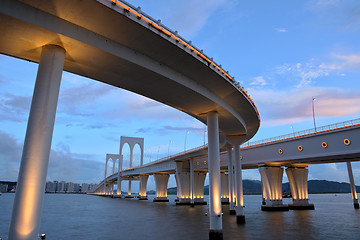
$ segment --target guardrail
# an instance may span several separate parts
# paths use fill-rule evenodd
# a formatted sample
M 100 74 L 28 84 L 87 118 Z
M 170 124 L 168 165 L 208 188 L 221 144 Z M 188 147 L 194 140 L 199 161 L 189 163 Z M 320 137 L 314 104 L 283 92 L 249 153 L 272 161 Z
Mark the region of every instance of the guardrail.
M 193 53 L 194 53 L 204 61 L 208 64 L 209 68 L 211 66 L 221 73 L 227 79 L 248 99 L 250 103 L 254 108 L 259 116 L 259 112 L 255 104 L 248 93 L 241 87 L 239 82 L 235 81 L 235 79 L 229 75 L 229 72 L 224 70 L 221 65 L 217 64 L 213 59 L 209 57 L 201 50 L 192 45 L 192 42 L 185 39 L 179 35 L 177 31 L 174 31 L 162 24 L 160 19 L 156 20 L 147 14 L 141 11 L 141 7 L 136 7 L 124 0 L 108 0 L 114 5 L 119 6 L 129 13 L 131 12 L 133 14 L 140 20 L 141 19 L 145 20 L 151 26 L 155 28 L 160 32 L 173 39 L 178 43 L 182 43 L 184 47 L 189 49 Z
M 360 118 L 352 120 L 351 120 L 333 124 L 328 125 L 320 127 L 317 127 L 315 132 L 315 128 L 305 130 L 288 134 L 270 138 L 260 140 L 251 142 L 248 142 L 242 145 L 242 146 L 246 147 L 250 147 L 256 145 L 272 142 L 277 141 L 286 140 L 284 139 L 294 138 L 306 135 L 314 134 L 326 131 L 333 130 L 344 127 L 347 127 L 360 124 Z

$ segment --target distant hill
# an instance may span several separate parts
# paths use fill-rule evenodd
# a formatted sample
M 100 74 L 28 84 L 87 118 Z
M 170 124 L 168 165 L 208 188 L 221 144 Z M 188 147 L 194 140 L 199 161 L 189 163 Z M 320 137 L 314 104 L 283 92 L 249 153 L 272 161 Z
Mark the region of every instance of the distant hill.
M 309 193 L 350 193 L 350 183 L 321 180 L 309 180 L 308 185 Z M 261 194 L 261 182 L 257 180 L 243 180 L 243 188 L 244 194 Z M 168 189 L 168 195 L 177 195 L 177 187 L 173 187 Z M 289 183 L 283 183 L 282 188 L 283 192 L 290 192 L 290 188 Z M 204 187 L 204 191 L 205 195 L 209 195 L 209 187 L 208 185 Z M 360 186 L 356 186 L 357 192 L 360 192 Z M 150 191 L 147 193 L 152 194 L 149 192 L 155 193 L 155 191 Z

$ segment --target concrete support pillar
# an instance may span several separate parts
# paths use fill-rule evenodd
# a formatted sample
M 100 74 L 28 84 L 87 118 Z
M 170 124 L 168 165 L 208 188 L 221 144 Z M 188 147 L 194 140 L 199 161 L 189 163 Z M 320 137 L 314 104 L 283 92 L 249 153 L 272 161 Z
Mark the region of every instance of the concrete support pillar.
M 356 190 L 356 187 L 354 181 L 352 169 L 351 162 L 346 162 L 347 166 L 347 167 L 349 178 L 351 190 L 353 202 L 354 203 L 354 207 L 355 209 L 359 209 L 359 205 L 358 198 Z
M 193 207 L 194 207 L 194 172 L 193 159 L 191 159 L 189 160 L 190 170 L 190 206 Z
M 221 200 L 222 204 L 228 204 L 229 202 L 229 193 L 228 178 L 228 174 L 225 174 L 225 172 L 221 172 Z
M 132 193 L 132 188 L 131 190 L 132 185 L 132 181 L 130 176 L 129 179 L 128 188 L 128 192 L 126 196 L 124 197 L 127 198 L 132 198 L 135 197 L 131 195 Z
M 176 162 L 176 170 L 175 174 L 177 183 L 179 202 L 178 200 L 177 205 L 186 205 L 190 204 L 191 195 L 190 184 L 190 167 L 188 163 L 189 162 L 183 161 L 181 162 Z
M 194 204 L 197 205 L 205 205 L 208 203 L 204 201 L 204 184 L 207 172 L 194 172 Z
M 122 169 L 122 162 L 123 158 L 121 154 L 119 157 L 118 171 L 117 180 L 117 195 L 120 196 L 121 196 L 121 181 L 120 172 Z
M 207 115 L 208 137 L 208 160 L 209 182 L 209 210 L 210 224 L 209 239 L 223 239 L 222 226 L 222 219 L 221 196 L 220 168 L 219 136 L 218 121 L 218 112 L 209 112 Z
M 289 209 L 288 205 L 284 205 L 282 201 L 282 186 L 283 168 L 279 167 L 259 167 L 259 172 L 260 172 L 263 189 L 263 196 L 265 200 L 265 204 L 261 207 L 263 211 L 288 211 Z
M 156 186 L 156 196 L 153 201 L 156 202 L 168 202 L 169 200 L 167 197 L 167 188 L 169 176 L 169 174 L 158 173 L 154 173 L 154 177 Z
M 104 184 L 104 194 L 106 194 L 106 181 L 107 183 L 106 179 L 107 175 L 107 171 L 108 159 L 106 159 L 105 169 Z
M 18 240 L 27 239 L 37 239 L 39 230 L 48 165 L 56 111 L 65 56 L 65 50 L 59 46 L 51 45 L 45 45 L 42 49 L 31 107 L 30 111 L 20 167 L 17 184 L 17 188 L 13 206 L 12 215 L 10 223 L 8 239 L 14 239 Z
M 147 189 L 147 185 L 148 177 L 150 176 L 146 175 L 140 175 L 139 178 L 140 178 L 140 182 L 139 193 L 140 197 L 139 200 L 148 200 L 146 191 Z
M 234 151 L 235 159 L 234 157 L 235 177 L 236 197 L 236 203 L 235 207 L 236 213 L 237 223 L 240 224 L 244 224 L 245 222 L 244 206 L 243 195 L 242 173 L 241 159 L 240 150 L 240 145 L 234 145 Z
M 228 182 L 229 192 L 229 207 L 230 213 L 231 215 L 235 215 L 236 213 L 234 205 L 234 187 L 233 170 L 233 163 L 232 152 L 232 148 L 228 148 L 228 178 L 229 184 Z
M 289 209 L 296 210 L 314 210 L 314 206 L 313 204 L 309 204 L 308 193 L 308 181 L 307 183 L 308 175 L 308 169 L 304 168 L 298 168 L 290 167 L 286 169 L 286 172 L 291 190 L 293 202 L 293 204 L 289 204 Z

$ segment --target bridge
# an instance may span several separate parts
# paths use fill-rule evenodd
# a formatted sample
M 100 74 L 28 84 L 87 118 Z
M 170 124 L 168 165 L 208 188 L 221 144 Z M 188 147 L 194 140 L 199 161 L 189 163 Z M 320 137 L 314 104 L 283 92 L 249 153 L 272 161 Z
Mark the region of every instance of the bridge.
M 222 226 L 220 182 L 220 160 L 219 138 L 221 145 L 233 145 L 235 158 L 236 192 L 237 199 L 242 199 L 240 190 L 241 186 L 240 145 L 253 137 L 260 126 L 260 117 L 255 105 L 250 97 L 234 78 L 210 57 L 160 22 L 152 18 L 124 1 L 108 0 L 41 0 L 37 1 L 27 0 L 0 0 L 0 53 L 29 61 L 39 63 L 18 178 L 18 182 L 9 229 L 8 239 L 36 239 L 38 236 L 51 143 L 62 72 L 64 70 L 134 92 L 168 105 L 186 113 L 208 125 L 208 157 L 207 161 L 210 184 L 210 226 L 209 235 L 211 239 L 222 239 Z M 236 202 L 236 212 L 238 219 L 244 219 L 242 200 Z
M 307 185 L 308 165 L 341 162 L 347 162 L 352 195 L 355 209 L 359 207 L 350 161 L 360 161 L 359 137 L 360 131 L 360 118 L 349 121 L 330 125 L 314 129 L 299 132 L 254 142 L 249 142 L 242 145 L 240 158 L 242 169 L 248 169 L 259 168 L 263 185 L 263 201 L 262 210 L 314 209 L 313 205 L 309 203 Z M 156 183 L 156 196 L 154 201 L 167 201 L 167 187 L 170 174 L 174 174 L 177 186 L 177 204 L 204 204 L 204 181 L 208 170 L 207 155 L 207 144 L 196 148 L 143 165 L 122 170 L 122 154 L 107 155 L 107 161 L 110 159 L 114 160 L 113 170 L 118 159 L 120 171 L 107 176 L 105 171 L 105 179 L 100 183 L 92 194 L 116 197 L 121 197 L 121 181 L 137 180 L 140 182 L 139 195 L 139 200 L 147 200 L 146 187 L 149 175 L 153 175 Z M 222 146 L 220 157 L 221 179 L 221 194 L 222 202 L 230 202 L 230 213 L 234 213 L 234 203 L 236 199 L 233 184 L 235 180 L 231 146 Z M 292 194 L 293 204 L 287 206 L 282 203 L 282 185 L 283 167 L 285 167 Z M 120 152 L 125 141 L 131 138 L 121 137 Z M 131 197 L 131 186 L 127 194 L 123 197 Z M 114 184 L 119 188 L 114 196 Z M 129 148 L 132 149 L 133 141 Z M 131 167 L 132 159 L 129 160 Z

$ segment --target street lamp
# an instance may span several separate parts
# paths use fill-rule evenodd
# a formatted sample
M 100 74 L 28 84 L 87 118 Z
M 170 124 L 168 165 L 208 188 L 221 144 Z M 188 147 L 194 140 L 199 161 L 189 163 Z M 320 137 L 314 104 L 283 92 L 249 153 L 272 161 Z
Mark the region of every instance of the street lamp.
M 169 142 L 168 149 L 168 158 L 170 155 L 169 153 L 170 149 L 170 144 L 172 143 L 171 139 Z
M 186 145 L 187 135 L 189 132 L 190 131 L 186 131 L 185 137 L 184 150 L 185 152 L 186 150 Z
M 293 126 L 291 126 L 294 137 L 295 135 Z
M 314 126 L 315 134 L 317 130 L 316 130 L 315 115 L 315 109 L 314 104 L 315 106 L 314 102 L 316 101 L 316 98 L 312 97 L 312 104 L 313 118 Z
M 156 160 L 160 159 L 159 158 L 159 154 L 160 146 L 158 148 L 157 155 L 157 159 Z

